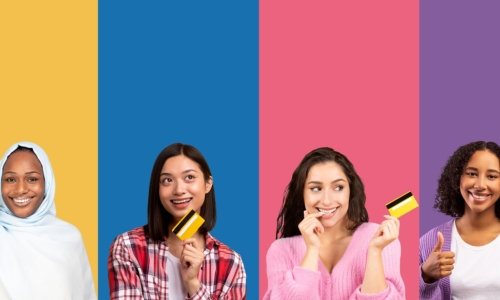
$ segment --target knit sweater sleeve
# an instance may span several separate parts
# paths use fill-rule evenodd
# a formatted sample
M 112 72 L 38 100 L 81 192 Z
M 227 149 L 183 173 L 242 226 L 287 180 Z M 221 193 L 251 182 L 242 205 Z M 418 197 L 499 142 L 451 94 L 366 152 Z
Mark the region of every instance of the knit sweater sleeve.
M 273 243 L 267 253 L 267 266 L 268 288 L 263 300 L 301 300 L 305 299 L 316 300 L 320 299 L 318 288 L 321 276 L 319 271 L 314 271 L 301 267 L 294 261 L 301 258 L 295 256 L 293 243 L 298 241 L 295 239 L 280 239 Z
M 399 239 L 397 239 L 387 246 L 386 246 L 382 252 L 382 257 L 384 268 L 384 272 L 387 285 L 387 288 L 379 293 L 375 294 L 365 294 L 361 293 L 361 288 L 362 284 L 358 286 L 354 292 L 350 297 L 350 300 L 394 300 L 405 299 L 405 287 L 400 272 L 401 245 Z
M 428 232 L 420 238 L 419 245 L 419 283 L 420 299 L 432 300 L 436 300 L 443 299 L 443 292 L 441 288 L 441 280 L 437 280 L 434 282 L 429 284 L 424 282 L 422 275 L 422 265 L 427 259 L 435 245 L 437 240 L 437 232 L 443 230 L 438 226 Z

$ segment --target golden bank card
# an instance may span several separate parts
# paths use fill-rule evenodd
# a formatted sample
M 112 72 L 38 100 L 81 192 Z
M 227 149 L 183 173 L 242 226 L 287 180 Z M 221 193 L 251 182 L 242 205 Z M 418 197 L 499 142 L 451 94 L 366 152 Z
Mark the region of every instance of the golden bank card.
M 405 194 L 387 204 L 386 203 L 387 210 L 388 209 L 391 216 L 398 218 L 400 217 L 419 206 L 415 198 L 412 194 L 413 193 L 409 192 Z
M 193 236 L 196 231 L 200 228 L 205 221 L 201 216 L 191 209 L 174 227 L 172 231 L 177 236 L 182 240 L 188 239 Z

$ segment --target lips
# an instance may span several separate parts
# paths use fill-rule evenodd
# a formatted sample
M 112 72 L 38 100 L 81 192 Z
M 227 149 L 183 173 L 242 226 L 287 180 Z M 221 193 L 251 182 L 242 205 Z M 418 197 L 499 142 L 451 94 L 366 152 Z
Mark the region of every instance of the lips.
M 23 207 L 29 205 L 34 198 L 35 197 L 24 197 L 20 198 L 11 198 L 16 206 L 21 207 Z
M 331 209 L 326 209 L 318 208 L 317 206 L 317 210 L 325 215 L 331 214 L 335 212 L 339 207 L 335 207 Z
M 192 199 L 192 197 L 190 198 L 174 199 L 170 200 L 173 204 L 175 208 L 180 209 L 186 208 L 189 204 Z
M 328 219 L 332 218 L 336 215 L 336 211 L 341 207 L 339 206 L 332 208 L 325 209 L 327 208 L 322 208 L 316 207 L 316 209 L 323 215 L 319 218 L 324 219 Z
M 469 193 L 469 199 L 472 201 L 478 202 L 482 202 L 486 200 L 487 199 L 492 195 L 490 194 L 477 194 L 470 192 Z

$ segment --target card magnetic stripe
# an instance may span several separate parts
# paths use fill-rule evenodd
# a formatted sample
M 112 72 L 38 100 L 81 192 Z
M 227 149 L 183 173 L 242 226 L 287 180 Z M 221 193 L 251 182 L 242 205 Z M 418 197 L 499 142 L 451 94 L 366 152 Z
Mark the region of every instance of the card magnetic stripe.
M 172 231 L 173 231 L 173 233 L 177 235 L 181 230 L 184 226 L 191 218 L 195 213 L 194 210 L 190 210 L 179 222 L 174 228 Z

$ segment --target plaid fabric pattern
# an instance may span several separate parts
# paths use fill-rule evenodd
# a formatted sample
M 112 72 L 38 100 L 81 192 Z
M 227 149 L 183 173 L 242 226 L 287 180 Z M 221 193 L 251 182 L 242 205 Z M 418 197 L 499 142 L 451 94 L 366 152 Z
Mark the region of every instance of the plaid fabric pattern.
M 168 276 L 166 269 L 168 245 L 164 242 L 153 242 L 144 231 L 144 227 L 139 227 L 118 236 L 111 246 L 108 261 L 108 278 L 110 289 L 110 299 L 115 300 L 168 300 Z M 246 299 L 246 275 L 240 255 L 208 234 L 207 234 L 203 262 L 198 275 L 201 285 L 197 292 L 190 297 L 184 298 L 189 300 L 214 299 Z

